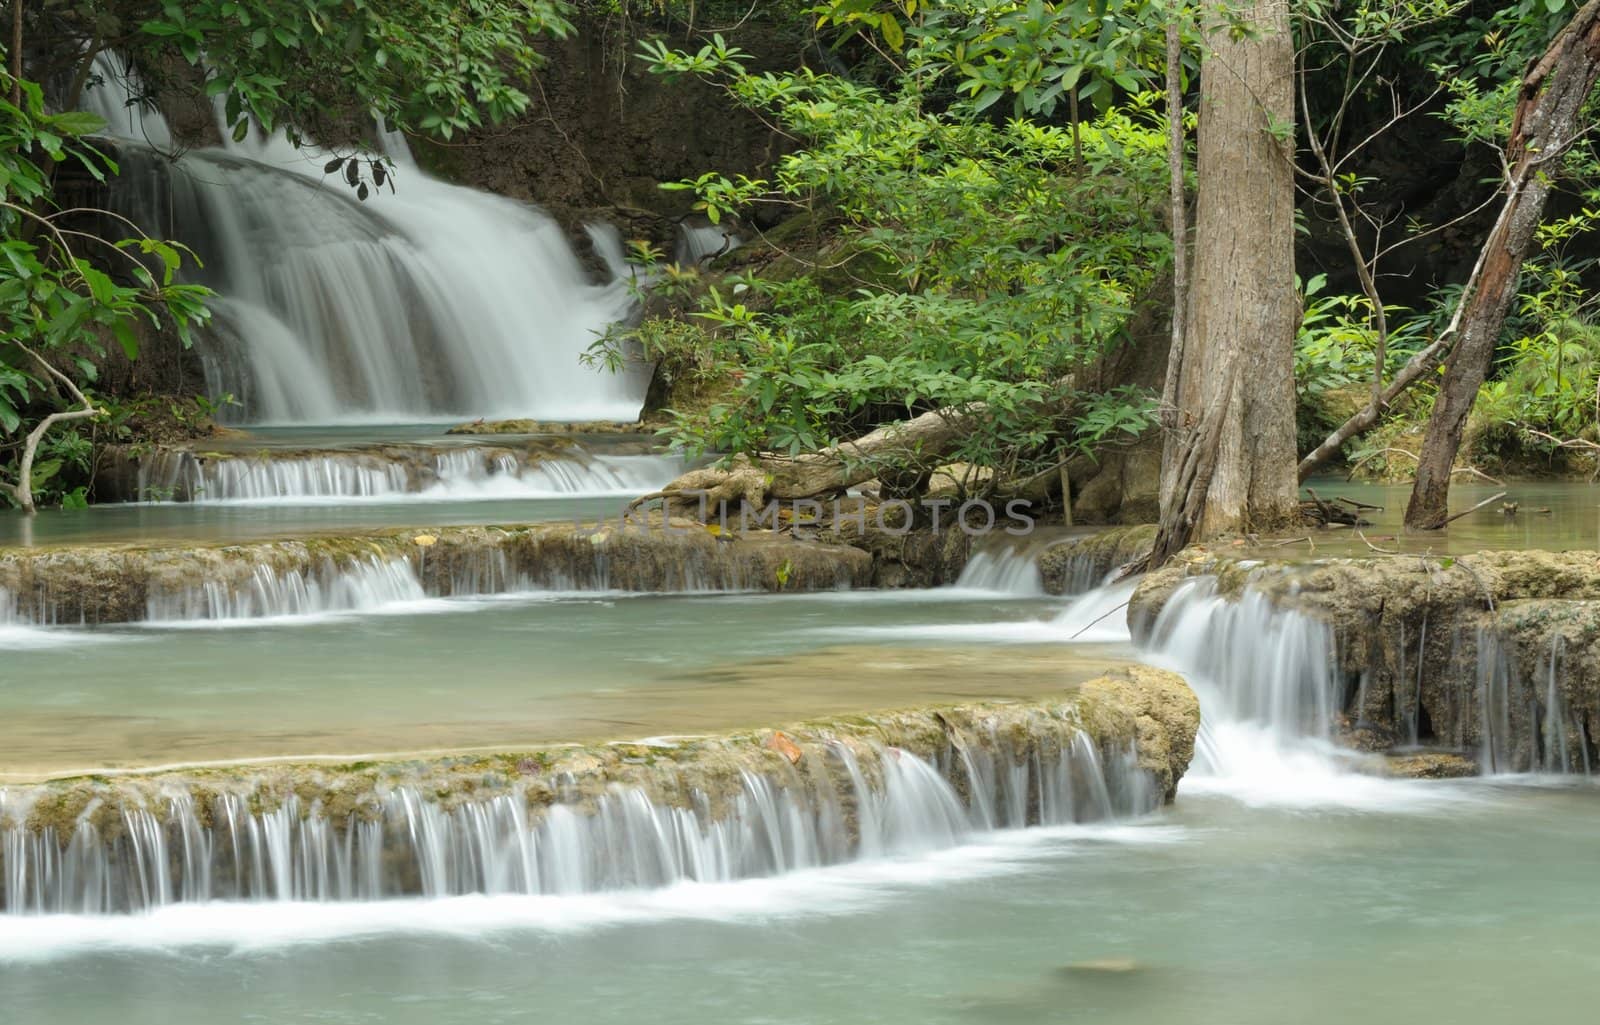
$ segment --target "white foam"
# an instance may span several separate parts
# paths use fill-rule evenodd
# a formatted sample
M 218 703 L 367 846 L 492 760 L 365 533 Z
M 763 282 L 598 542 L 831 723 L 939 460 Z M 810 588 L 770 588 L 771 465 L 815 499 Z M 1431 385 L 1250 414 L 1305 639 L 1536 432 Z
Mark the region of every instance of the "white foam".
M 114 950 L 181 955 L 199 948 L 245 953 L 388 935 L 457 937 L 477 940 L 510 933 L 562 934 L 635 924 L 676 920 L 740 923 L 857 913 L 922 889 L 941 887 L 967 879 L 1003 876 L 1090 846 L 1118 845 L 1137 846 L 1182 843 L 1191 835 L 1180 827 L 1155 823 L 1064 826 L 992 833 L 975 842 L 914 857 L 884 858 L 733 882 L 680 884 L 660 889 L 563 896 L 483 896 L 335 903 L 277 901 L 172 904 L 141 915 L 0 915 L 0 962 L 34 963 Z

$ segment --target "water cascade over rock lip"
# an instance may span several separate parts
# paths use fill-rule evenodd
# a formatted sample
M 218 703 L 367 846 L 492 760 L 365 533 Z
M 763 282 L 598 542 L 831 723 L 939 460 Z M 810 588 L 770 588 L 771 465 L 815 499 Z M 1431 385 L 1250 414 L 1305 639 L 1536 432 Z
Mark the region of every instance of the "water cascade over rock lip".
M 825 590 L 867 586 L 872 574 L 872 556 L 856 548 L 755 533 L 732 540 L 715 538 L 697 521 L 663 521 L 658 515 L 623 524 L 440 528 L 229 545 L 119 545 L 0 550 L 0 598 L 9 593 L 13 621 L 38 626 L 256 617 L 374 609 L 394 601 L 541 591 L 618 591 L 641 592 Z
M 392 502 L 631 496 L 659 489 L 682 472 L 684 461 L 677 456 L 651 451 L 647 445 L 610 445 L 598 450 L 569 441 L 495 445 L 364 445 L 335 450 L 249 450 L 236 445 L 229 451 L 199 452 L 186 448 L 137 449 L 117 446 L 101 454 L 97 492 L 102 501 L 285 504 L 362 501 Z
M 911 855 L 953 846 L 979 830 L 1092 821 L 1149 812 L 1169 795 L 1187 761 L 1198 716 L 1191 693 L 1172 675 L 1141 669 L 1088 682 L 1075 697 L 1024 705 L 980 705 L 900 713 L 700 740 L 538 750 L 494 757 L 454 758 L 425 765 L 267 766 L 0 788 L 0 905 L 7 913 L 111 914 L 207 900 L 341 901 L 468 894 L 566 894 L 756 877 L 864 858 Z
M 1169 664 L 1187 672 L 1225 720 L 1260 727 L 1275 745 L 1337 741 L 1358 751 L 1386 753 L 1395 770 L 1425 776 L 1539 771 L 1588 774 L 1596 763 L 1600 721 L 1600 629 L 1600 557 L 1592 553 L 1488 552 L 1456 558 L 1338 559 L 1312 563 L 1265 563 L 1225 558 L 1170 566 L 1142 581 L 1129 614 L 1135 635 Z M 1219 726 L 1215 715 L 1208 722 L 1207 737 Z
M 238 396 L 250 421 L 278 423 L 395 422 L 480 416 L 580 420 L 634 420 L 640 412 L 645 388 L 642 371 L 614 375 L 583 365 L 580 358 L 611 324 L 627 316 L 636 304 L 624 280 L 594 285 L 553 220 L 530 206 L 431 179 L 400 148 L 393 152 L 395 188 L 361 203 L 338 175 L 323 175 L 327 152 L 295 148 L 276 136 L 186 153 L 172 161 L 161 150 L 169 137 L 158 113 L 129 105 L 138 88 L 116 58 L 104 54 L 95 63 L 102 81 L 85 92 L 85 102 L 120 137 L 121 174 L 113 185 L 112 204 L 137 223 L 190 245 L 206 263 L 196 280 L 217 290 L 215 336 L 202 348 L 210 392 Z
M 1090 593 L 1122 566 L 1147 553 L 1154 539 L 1154 527 L 1134 526 L 1063 536 L 1058 533 L 1041 531 L 1022 540 L 1001 539 L 976 549 L 955 584 L 957 588 L 996 592 L 1021 597 L 1036 597 L 1046 595 L 1078 596 Z

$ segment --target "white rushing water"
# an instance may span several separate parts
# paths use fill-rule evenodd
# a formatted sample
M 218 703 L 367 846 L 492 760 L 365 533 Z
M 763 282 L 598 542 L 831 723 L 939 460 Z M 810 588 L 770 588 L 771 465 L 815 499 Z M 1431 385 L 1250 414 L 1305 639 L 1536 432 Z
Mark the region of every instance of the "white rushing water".
M 114 914 L 217 900 L 323 902 L 465 895 L 569 895 L 765 877 L 859 860 L 914 857 L 954 847 L 987 830 L 1103 820 L 1148 812 L 1155 801 L 1131 750 L 1105 764 L 1083 733 L 1070 740 L 1042 755 L 1038 744 L 1018 765 L 996 768 L 1020 755 L 1009 746 L 963 761 L 969 791 L 983 795 L 969 807 L 939 767 L 897 747 L 876 748 L 870 768 L 843 742 L 828 746 L 846 785 L 811 788 L 743 770 L 740 791 L 727 808 L 715 812 L 707 796 L 696 792 L 689 806 L 658 802 L 639 788 L 617 787 L 588 802 L 577 796 L 540 809 L 520 788 L 446 807 L 415 786 L 387 785 L 355 798 L 357 809 L 337 818 L 291 794 L 266 811 L 258 794 L 173 791 L 146 804 L 124 803 L 111 828 L 96 826 L 97 799 L 79 816 L 69 835 L 25 825 L 43 791 L 28 787 L 0 788 L 0 905 L 8 914 Z
M 1301 747 L 1330 740 L 1333 713 L 1339 701 L 1333 632 L 1326 624 L 1299 613 L 1277 609 L 1263 595 L 1249 590 L 1236 602 L 1218 595 L 1215 578 L 1199 577 L 1181 584 L 1157 616 L 1149 643 L 1150 650 L 1182 670 L 1202 697 L 1205 711 L 1194 766 L 1199 772 L 1226 775 L 1237 768 L 1238 741 L 1247 734 L 1280 747 Z
M 706 261 L 714 259 L 738 248 L 743 243 L 739 235 L 727 226 L 683 221 L 677 226 L 679 235 L 673 259 L 683 267 L 695 267 Z
M 206 264 L 195 279 L 216 289 L 217 341 L 205 347 L 208 384 L 214 393 L 238 395 L 250 420 L 271 423 L 399 422 L 452 416 L 557 420 L 633 420 L 641 408 L 646 382 L 639 373 L 612 374 L 582 365 L 579 358 L 610 324 L 628 315 L 635 302 L 625 281 L 594 285 L 554 221 L 533 207 L 432 179 L 395 147 L 394 193 L 383 187 L 363 204 L 338 173 L 323 174 L 327 153 L 260 136 L 168 160 L 171 137 L 158 112 L 128 106 L 137 91 L 115 57 L 104 55 L 95 63 L 102 81 L 85 91 L 85 107 L 103 117 L 121 139 L 154 147 L 126 146 L 113 200 L 149 232 L 171 236 L 191 246 Z M 362 156 L 365 175 L 376 157 Z
M 187 451 L 159 450 L 140 462 L 136 493 L 145 501 L 286 505 L 364 501 L 440 501 L 632 496 L 660 489 L 682 472 L 684 460 L 667 454 L 616 455 L 576 452 L 569 456 L 527 459 L 502 448 L 462 447 L 393 455 L 355 452 L 306 456 L 201 458 Z
M 1020 597 L 1039 597 L 1044 595 L 1044 586 L 1037 562 L 1037 552 L 1022 550 L 1006 545 L 993 545 L 974 552 L 963 569 L 955 585 L 959 589 L 993 592 Z
M 147 600 L 147 622 L 164 624 L 227 621 L 239 622 L 377 612 L 398 606 L 409 607 L 428 599 L 411 561 L 403 558 L 384 559 L 373 555 L 337 569 L 328 566 L 321 573 L 292 570 L 280 572 L 265 564 L 256 565 L 242 584 L 211 580 L 193 586 L 153 591 Z

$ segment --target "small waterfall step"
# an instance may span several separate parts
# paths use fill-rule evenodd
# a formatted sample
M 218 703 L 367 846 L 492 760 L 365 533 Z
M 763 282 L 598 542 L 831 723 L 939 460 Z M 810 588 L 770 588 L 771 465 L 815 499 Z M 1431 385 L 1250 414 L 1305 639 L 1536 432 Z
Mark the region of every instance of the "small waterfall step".
M 1065 528 L 1040 528 L 1023 537 L 993 539 L 975 550 L 954 586 L 1022 598 L 1049 595 L 1073 597 L 1089 593 L 1120 567 L 1147 553 L 1154 539 L 1154 527 L 1134 526 L 1088 531 Z
M 259 765 L 0 787 L 0 911 L 10 914 L 122 914 L 203 901 L 353 901 L 469 894 L 570 894 L 767 876 L 861 859 L 908 856 L 949 848 L 983 831 L 1103 820 L 1145 814 L 1169 797 L 1185 766 L 1197 713 L 1182 682 L 1141 672 L 1089 681 L 1079 695 L 1032 703 L 917 710 L 720 737 L 546 749 L 418 762 L 317 766 Z M 1079 700 L 1093 702 L 1093 717 L 1080 714 Z
M 1321 761 L 1331 769 L 1382 756 L 1377 768 L 1397 774 L 1436 776 L 1533 772 L 1590 775 L 1600 754 L 1600 554 L 1529 551 L 1482 552 L 1457 558 L 1370 558 L 1293 562 L 1222 556 L 1165 568 L 1141 581 L 1128 614 L 1135 638 L 1160 663 L 1187 675 L 1208 710 L 1197 768 L 1225 773 L 1260 767 L 1287 753 Z M 1231 748 L 1220 737 L 1225 732 L 1256 745 L 1254 751 Z
M 874 568 L 871 554 L 848 545 L 796 540 L 774 532 L 751 531 L 731 540 L 712 535 L 698 522 L 663 519 L 658 513 L 599 523 L 552 522 L 520 526 L 427 528 L 243 543 L 83 545 L 0 550 L 0 622 L 38 626 L 261 618 L 308 613 L 365 611 L 396 601 L 538 592 L 613 591 L 652 593 L 831 590 L 869 586 Z
M 608 438 L 585 441 L 573 438 L 501 439 L 483 443 L 363 443 L 323 449 L 254 446 L 248 438 L 220 440 L 215 448 L 109 446 L 99 457 L 96 498 L 100 501 L 207 503 L 392 500 L 513 499 L 633 496 L 657 490 L 682 472 L 685 461 L 642 440 Z

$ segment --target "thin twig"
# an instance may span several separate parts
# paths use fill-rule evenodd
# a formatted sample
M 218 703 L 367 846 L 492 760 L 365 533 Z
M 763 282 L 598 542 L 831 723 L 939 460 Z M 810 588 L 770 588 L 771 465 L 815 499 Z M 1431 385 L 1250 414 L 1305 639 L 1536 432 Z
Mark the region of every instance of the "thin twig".
M 1440 524 L 1441 528 L 1456 520 L 1464 517 L 1496 501 L 1505 497 L 1508 493 L 1502 491 L 1480 502 L 1468 509 L 1447 518 Z
M 1117 612 L 1127 609 L 1131 603 L 1131 599 L 1113 608 L 1095 619 L 1072 635 L 1068 640 L 1074 640 L 1090 629 Z
M 1365 536 L 1359 529 L 1355 531 L 1357 535 L 1372 551 L 1387 555 L 1397 555 L 1402 554 L 1397 550 L 1380 548 Z

